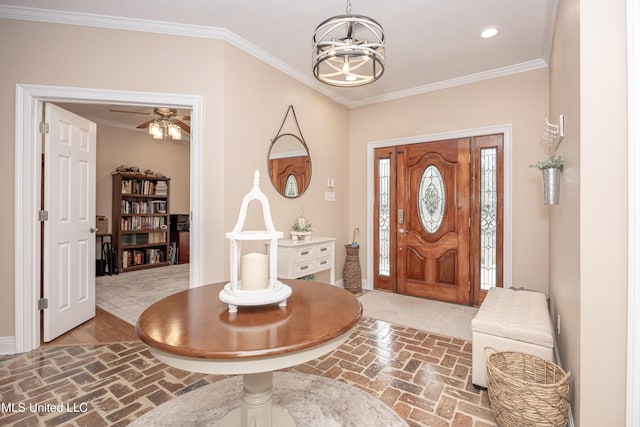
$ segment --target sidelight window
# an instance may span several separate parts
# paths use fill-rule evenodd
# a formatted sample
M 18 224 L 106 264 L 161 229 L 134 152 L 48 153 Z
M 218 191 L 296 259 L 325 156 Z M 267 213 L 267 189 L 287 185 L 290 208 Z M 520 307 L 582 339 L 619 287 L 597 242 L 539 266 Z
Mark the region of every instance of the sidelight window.
M 480 150 L 480 289 L 487 290 L 497 285 L 497 241 L 498 207 L 497 168 L 497 148 L 485 148 Z
M 382 276 L 390 276 L 390 249 L 391 245 L 390 238 L 390 215 L 391 211 L 390 202 L 390 168 L 391 158 L 381 158 L 378 164 L 378 184 L 379 191 L 378 198 L 379 202 L 378 219 L 379 252 L 378 261 L 378 274 Z

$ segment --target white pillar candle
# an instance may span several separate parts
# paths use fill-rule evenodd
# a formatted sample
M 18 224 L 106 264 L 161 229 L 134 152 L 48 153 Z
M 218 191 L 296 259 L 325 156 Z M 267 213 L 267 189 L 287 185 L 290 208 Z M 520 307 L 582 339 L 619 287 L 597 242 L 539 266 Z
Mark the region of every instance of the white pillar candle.
M 243 256 L 241 260 L 241 288 L 244 290 L 254 290 L 267 288 L 268 282 L 268 274 L 269 270 L 268 255 L 257 253 L 250 253 Z

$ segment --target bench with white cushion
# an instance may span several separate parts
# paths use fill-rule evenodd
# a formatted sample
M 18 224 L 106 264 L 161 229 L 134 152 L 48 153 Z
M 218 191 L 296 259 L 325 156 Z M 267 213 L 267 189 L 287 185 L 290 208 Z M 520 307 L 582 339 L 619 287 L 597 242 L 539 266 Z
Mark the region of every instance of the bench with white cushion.
M 498 351 L 516 351 L 535 355 L 549 361 L 553 362 L 553 351 L 554 341 L 552 327 L 548 310 L 546 296 L 542 293 L 532 291 L 497 288 L 491 288 L 471 324 L 472 328 L 472 384 L 487 388 L 487 379 L 486 360 L 492 349 Z

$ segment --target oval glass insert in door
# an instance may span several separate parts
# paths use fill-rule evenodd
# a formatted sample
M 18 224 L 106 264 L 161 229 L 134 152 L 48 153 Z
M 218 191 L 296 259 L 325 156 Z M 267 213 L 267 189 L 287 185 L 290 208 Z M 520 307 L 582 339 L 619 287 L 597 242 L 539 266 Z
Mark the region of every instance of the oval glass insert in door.
M 429 165 L 424 171 L 420 180 L 418 195 L 419 214 L 423 228 L 429 233 L 433 234 L 437 231 L 442 223 L 444 217 L 445 203 L 445 187 L 443 177 L 439 169 L 434 165 Z

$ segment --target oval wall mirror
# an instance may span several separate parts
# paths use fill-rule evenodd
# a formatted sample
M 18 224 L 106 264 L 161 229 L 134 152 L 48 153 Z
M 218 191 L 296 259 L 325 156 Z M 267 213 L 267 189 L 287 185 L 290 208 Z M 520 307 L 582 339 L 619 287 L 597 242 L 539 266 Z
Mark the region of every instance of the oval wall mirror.
M 289 133 L 280 134 L 273 140 L 268 157 L 268 168 L 272 184 L 279 193 L 285 197 L 290 198 L 295 198 L 300 196 L 307 190 L 311 177 L 311 159 L 308 148 L 303 140 L 297 136 Z

